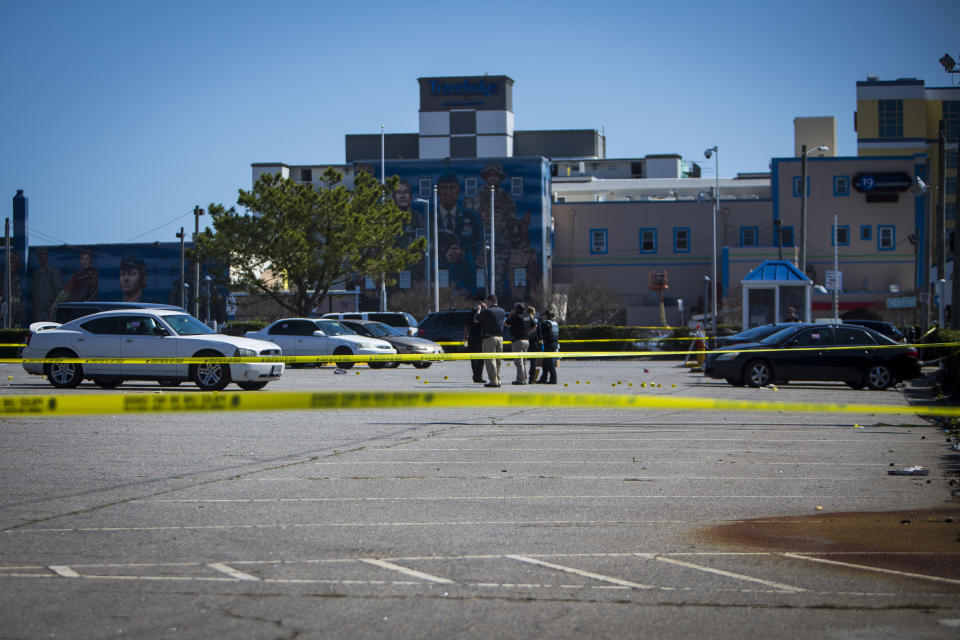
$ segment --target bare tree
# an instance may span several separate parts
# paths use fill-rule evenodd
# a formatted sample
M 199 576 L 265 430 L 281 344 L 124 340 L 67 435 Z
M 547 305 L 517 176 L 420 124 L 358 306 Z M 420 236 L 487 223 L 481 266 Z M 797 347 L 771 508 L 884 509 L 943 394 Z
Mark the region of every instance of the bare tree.
M 622 323 L 625 317 L 625 310 L 619 295 L 605 285 L 598 282 L 574 282 L 567 291 L 567 306 L 566 323 L 571 324 L 613 324 Z

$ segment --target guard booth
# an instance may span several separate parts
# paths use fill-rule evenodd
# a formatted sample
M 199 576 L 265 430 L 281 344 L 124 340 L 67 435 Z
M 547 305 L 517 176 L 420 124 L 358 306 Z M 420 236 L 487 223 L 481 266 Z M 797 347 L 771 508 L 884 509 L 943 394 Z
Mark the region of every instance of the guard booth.
M 743 330 L 765 324 L 795 320 L 809 322 L 812 316 L 811 293 L 812 281 L 802 273 L 792 262 L 781 260 L 769 260 L 762 263 L 742 279 L 742 326 Z

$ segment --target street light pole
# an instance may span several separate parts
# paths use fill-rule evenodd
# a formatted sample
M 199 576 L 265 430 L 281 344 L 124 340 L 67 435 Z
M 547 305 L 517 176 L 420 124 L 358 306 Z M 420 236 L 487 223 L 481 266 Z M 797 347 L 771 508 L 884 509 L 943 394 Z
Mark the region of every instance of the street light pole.
M 439 312 L 439 274 L 438 251 L 438 225 L 437 221 L 438 213 L 438 189 L 435 183 L 433 189 L 434 202 L 432 218 L 433 244 L 432 248 L 433 256 L 433 275 L 434 297 L 434 311 Z
M 425 277 L 426 291 L 429 293 L 431 286 L 431 267 L 430 254 L 431 241 L 430 204 L 428 199 L 418 198 L 413 202 L 424 204 L 426 214 L 424 219 L 427 242 L 426 252 L 424 261 L 425 265 Z
M 715 176 L 716 184 L 713 195 L 711 263 L 712 301 L 712 336 L 716 341 L 717 333 L 718 318 L 717 289 L 717 220 L 719 208 L 719 162 L 718 145 L 705 150 L 704 155 L 708 159 L 713 155 L 715 162 Z
M 805 145 L 801 145 L 801 177 L 800 194 L 801 200 L 800 223 L 800 239 L 799 262 L 799 268 L 802 274 L 806 275 L 806 259 L 807 255 L 806 244 L 807 198 L 807 154 L 819 151 L 824 152 L 829 151 L 829 147 L 821 145 L 808 151 Z
M 385 187 L 385 136 L 384 125 L 381 123 L 381 185 Z M 387 294 L 385 280 L 385 274 L 381 274 L 380 291 L 380 312 L 387 312 Z
M 491 272 L 491 280 L 489 284 L 489 295 L 495 295 L 496 266 L 495 263 L 495 194 L 496 186 L 491 184 L 490 189 L 491 223 L 491 239 L 490 258 L 491 264 L 490 268 Z

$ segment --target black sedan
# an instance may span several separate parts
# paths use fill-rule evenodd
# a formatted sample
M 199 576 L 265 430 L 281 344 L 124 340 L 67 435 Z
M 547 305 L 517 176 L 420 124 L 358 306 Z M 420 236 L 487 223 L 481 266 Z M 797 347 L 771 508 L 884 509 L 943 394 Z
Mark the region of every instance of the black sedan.
M 920 369 L 917 351 L 912 347 L 905 347 L 874 331 L 860 326 L 796 323 L 757 342 L 736 345 L 736 351 L 714 354 L 705 372 L 709 377 L 723 379 L 736 386 L 747 385 L 758 388 L 773 383 L 783 384 L 793 380 L 841 381 L 856 389 L 866 386 L 872 389 L 884 389 L 901 380 L 910 379 L 919 375 Z

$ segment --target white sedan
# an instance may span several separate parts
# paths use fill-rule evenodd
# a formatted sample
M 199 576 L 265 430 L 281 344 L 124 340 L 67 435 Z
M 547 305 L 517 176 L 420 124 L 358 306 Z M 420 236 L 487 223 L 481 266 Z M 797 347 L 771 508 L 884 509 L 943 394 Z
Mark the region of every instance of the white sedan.
M 257 357 L 268 356 L 280 358 L 281 348 L 269 342 L 218 334 L 197 319 L 181 311 L 157 309 L 107 311 L 84 316 L 64 324 L 44 322 L 34 323 L 21 354 L 24 359 L 57 358 L 120 358 Z M 277 362 L 200 363 L 42 363 L 24 362 L 23 367 L 28 373 L 45 376 L 56 388 L 74 388 L 87 378 L 103 388 L 113 388 L 128 380 L 157 380 L 161 385 L 172 386 L 191 380 L 203 390 L 221 390 L 232 381 L 245 390 L 261 389 L 270 381 L 281 377 L 285 364 Z
M 394 355 L 398 352 L 390 343 L 376 338 L 360 336 L 337 321 L 325 319 L 301 318 L 285 318 L 277 321 L 262 330 L 245 333 L 248 338 L 267 340 L 279 344 L 286 356 L 353 355 Z M 338 367 L 348 369 L 353 366 L 354 362 L 339 362 Z

